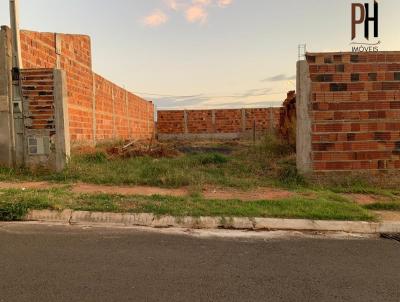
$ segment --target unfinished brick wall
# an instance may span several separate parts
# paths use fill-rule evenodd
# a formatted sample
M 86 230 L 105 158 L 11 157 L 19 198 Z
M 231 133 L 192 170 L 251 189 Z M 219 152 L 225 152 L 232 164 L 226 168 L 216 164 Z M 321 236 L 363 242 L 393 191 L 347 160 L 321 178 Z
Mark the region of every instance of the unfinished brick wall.
M 168 139 L 179 138 L 183 139 L 198 138 L 209 138 L 234 139 L 249 135 L 255 130 L 258 135 L 274 129 L 279 126 L 280 114 L 280 108 L 254 108 L 250 109 L 227 109 L 205 110 L 181 110 L 157 111 L 157 133 L 160 139 Z
M 70 126 L 70 135 L 73 142 L 83 143 L 117 139 L 143 139 L 151 137 L 154 132 L 154 108 L 153 104 L 134 95 L 96 74 L 92 70 L 90 37 L 82 35 L 75 35 L 21 31 L 21 43 L 23 64 L 24 68 L 57 68 L 65 70 L 67 79 L 68 107 Z
M 400 52 L 380 52 L 376 53 L 307 53 L 311 83 L 310 117 L 311 117 L 312 170 L 318 172 L 337 171 L 372 170 L 385 170 L 400 169 Z
M 67 105 L 65 99 L 65 74 L 61 70 L 47 69 L 36 69 L 23 69 L 20 73 L 20 79 L 22 90 L 24 120 L 23 118 L 24 138 L 24 144 L 26 147 L 22 150 L 24 161 L 24 166 L 33 169 L 39 168 L 60 171 L 64 168 L 67 158 L 70 154 L 69 142 L 68 117 L 64 113 L 67 109 Z
M 50 137 L 55 135 L 55 121 L 54 98 L 54 91 L 53 69 L 24 69 L 21 73 L 22 91 L 24 99 L 28 102 L 27 110 L 25 113 L 25 120 L 26 128 L 30 130 L 41 130 L 48 131 Z
M 281 110 L 280 119 L 279 132 L 281 136 L 287 143 L 291 145 L 295 145 L 296 141 L 296 121 L 297 123 L 296 114 L 296 95 L 295 91 L 291 91 L 287 93 L 287 97 L 284 102 Z

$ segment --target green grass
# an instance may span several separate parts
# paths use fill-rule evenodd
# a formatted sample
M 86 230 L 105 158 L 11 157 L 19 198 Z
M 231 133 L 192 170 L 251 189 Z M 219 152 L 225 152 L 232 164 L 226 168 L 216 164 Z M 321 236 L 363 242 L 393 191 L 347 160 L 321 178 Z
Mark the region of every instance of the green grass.
M 140 185 L 173 188 L 188 186 L 200 188 L 206 185 L 213 185 L 223 187 L 232 187 L 247 190 L 255 187 L 278 186 L 291 188 L 305 185 L 304 179 L 298 175 L 292 150 L 289 146 L 280 142 L 273 136 L 269 136 L 262 141 L 255 145 L 232 144 L 214 143 L 214 148 L 222 147 L 231 151 L 227 153 L 209 152 L 188 153 L 172 158 L 154 158 L 148 157 L 116 158 L 109 157 L 102 149 L 92 154 L 74 155 L 66 169 L 61 173 L 50 174 L 44 171 L 35 171 L 0 169 L 0 181 L 14 181 L 43 180 L 66 183 L 81 181 L 88 183 L 114 185 Z
M 398 202 L 389 202 L 377 203 L 366 205 L 365 204 L 364 208 L 369 210 L 384 211 L 400 211 L 400 201 L 396 201 Z
M 47 209 L 58 210 L 69 209 L 87 211 L 134 213 L 152 213 L 157 215 L 188 216 L 198 217 L 203 216 L 232 217 L 268 217 L 334 220 L 359 220 L 368 221 L 376 219 L 367 210 L 334 193 L 324 192 L 312 200 L 304 197 L 295 197 L 277 201 L 262 200 L 251 202 L 246 202 L 238 200 L 208 200 L 198 196 L 180 197 L 158 196 L 126 196 L 102 194 L 73 194 L 66 188 L 47 190 L 4 190 L 0 196 L 0 220 L 17 220 L 22 218 L 29 209 Z
M 400 178 L 388 176 L 384 179 L 379 176 L 373 177 L 369 175 L 340 175 L 323 180 L 320 176 L 316 179 L 305 178 L 297 173 L 294 151 L 294 147 L 281 141 L 272 135 L 268 135 L 254 145 L 243 143 L 221 143 L 215 142 L 200 146 L 198 151 L 183 154 L 177 157 L 167 158 L 136 157 L 124 158 L 109 156 L 104 150 L 113 146 L 107 145 L 99 147 L 96 152 L 88 154 L 74 154 L 66 169 L 61 173 L 49 173 L 45 171 L 38 171 L 16 170 L 0 168 L 0 181 L 48 181 L 60 183 L 70 183 L 79 182 L 109 185 L 139 185 L 169 188 L 189 187 L 192 192 L 200 192 L 205 186 L 228 187 L 249 191 L 257 187 L 276 187 L 291 190 L 303 190 L 320 191 L 329 190 L 336 193 L 353 193 L 372 194 L 396 198 L 400 196 L 400 185 L 396 186 L 394 181 Z M 220 152 L 215 151 L 203 152 L 204 147 L 217 150 L 225 150 Z

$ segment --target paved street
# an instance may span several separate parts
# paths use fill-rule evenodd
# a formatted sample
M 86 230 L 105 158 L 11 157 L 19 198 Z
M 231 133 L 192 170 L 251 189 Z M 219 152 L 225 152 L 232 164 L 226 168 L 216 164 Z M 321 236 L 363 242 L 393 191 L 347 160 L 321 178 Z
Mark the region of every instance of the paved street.
M 227 238 L 200 238 L 186 235 L 166 234 L 136 230 L 126 230 L 84 229 L 76 227 L 24 225 L 4 225 L 0 226 L 0 301 L 42 301 L 163 301 L 364 301 L 400 301 L 400 242 L 374 239 L 356 239 L 348 240 L 280 237 L 273 239 Z

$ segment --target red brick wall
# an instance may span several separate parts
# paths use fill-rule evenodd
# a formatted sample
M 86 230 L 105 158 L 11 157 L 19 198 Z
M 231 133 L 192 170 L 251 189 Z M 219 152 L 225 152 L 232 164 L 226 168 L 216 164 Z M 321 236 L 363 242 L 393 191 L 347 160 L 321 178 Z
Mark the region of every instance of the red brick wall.
M 130 93 L 96 74 L 92 70 L 90 37 L 82 35 L 75 35 L 33 32 L 29 31 L 21 31 L 21 43 L 23 64 L 24 68 L 57 68 L 57 60 L 60 68 L 66 71 L 68 98 L 68 106 L 70 125 L 70 135 L 72 141 L 81 143 L 106 140 L 136 138 L 148 138 L 153 135 L 154 129 L 153 104 Z M 59 56 L 57 52 L 57 39 L 59 43 Z M 92 112 L 95 106 L 96 111 Z
M 28 107 L 29 111 L 25 113 L 25 118 L 26 128 L 32 130 L 48 130 L 51 137 L 56 134 L 54 103 L 54 90 L 53 69 L 25 69 L 21 71 L 22 83 L 22 92 L 23 96 L 28 102 Z
M 311 107 L 312 131 L 312 158 L 314 171 L 380 170 L 400 169 L 400 52 L 380 52 L 378 53 L 311 53 L 307 55 L 312 83 Z
M 184 111 L 180 110 L 173 110 L 169 111 L 158 111 L 157 114 L 157 133 L 168 134 L 184 134 L 185 132 L 184 119 Z
M 287 97 L 283 104 L 281 111 L 280 118 L 280 122 L 279 129 L 281 137 L 290 145 L 296 145 L 296 124 L 297 120 L 296 103 L 296 91 L 291 91 L 287 93 Z
M 24 164 L 28 167 L 34 169 L 41 168 L 52 169 L 56 169 L 56 151 L 55 153 L 57 132 L 55 117 L 55 102 L 54 69 L 26 69 L 21 70 L 22 94 L 27 104 L 26 108 L 29 110 L 24 111 L 24 135 L 28 146 L 24 156 Z M 41 148 L 42 144 L 38 142 L 38 138 L 47 138 L 48 143 L 44 150 Z M 43 148 L 45 145 L 43 140 Z
M 185 130 L 185 111 L 181 110 L 161 111 L 157 111 L 157 133 L 162 134 L 217 134 L 223 134 L 242 133 L 245 126 L 245 131 L 252 131 L 255 123 L 257 132 L 263 132 L 278 127 L 280 116 L 280 108 L 261 108 L 257 109 L 227 109 L 205 110 L 186 110 L 187 122 L 187 133 Z M 245 120 L 243 120 L 243 112 L 245 116 Z

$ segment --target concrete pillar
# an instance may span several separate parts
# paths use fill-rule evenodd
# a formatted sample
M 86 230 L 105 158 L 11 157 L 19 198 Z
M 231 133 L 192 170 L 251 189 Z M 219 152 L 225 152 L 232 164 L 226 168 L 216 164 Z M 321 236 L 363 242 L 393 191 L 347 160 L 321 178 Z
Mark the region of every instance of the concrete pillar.
M 307 173 L 312 172 L 312 161 L 311 157 L 312 153 L 311 118 L 310 119 L 311 103 L 311 81 L 309 71 L 309 66 L 307 61 L 297 61 L 297 100 L 296 104 L 297 118 L 297 136 L 296 140 L 297 158 L 297 167 L 300 173 L 306 174 Z
M 56 63 L 56 67 L 57 69 L 61 69 L 61 60 L 62 48 L 61 39 L 61 35 L 57 33 L 54 34 L 55 38 L 55 45 Z
M 9 28 L 5 26 L 1 28 L 0 35 L 0 165 L 12 168 L 15 164 L 15 149 L 14 126 L 13 118 L 12 97 L 12 83 L 11 76 L 12 56 L 11 33 Z
M 66 79 L 65 72 L 61 70 L 54 70 L 54 96 L 55 116 L 56 138 L 55 142 L 56 156 L 56 170 L 61 171 L 64 169 L 65 165 L 70 157 L 70 145 L 69 122 L 68 109 L 66 85 Z
M 128 93 L 126 89 L 125 91 L 125 97 L 126 109 L 126 113 L 128 125 L 128 139 L 131 139 L 132 137 L 131 122 L 131 118 L 129 114 L 129 104 Z
M 185 109 L 184 112 L 184 133 L 187 134 L 189 133 L 188 128 L 188 113 Z
M 96 136 L 97 138 L 97 130 L 96 111 L 96 82 L 95 73 L 92 73 L 92 128 L 93 144 L 96 145 L 97 141 Z
M 114 87 L 112 87 L 112 114 L 113 130 L 113 139 L 116 139 L 117 135 L 116 130 L 116 124 L 115 101 Z
M 241 119 L 242 125 L 242 133 L 245 133 L 246 131 L 247 126 L 246 115 L 246 109 L 242 109 L 241 111 L 242 115 L 242 121 Z
M 24 165 L 25 161 L 25 129 L 24 122 L 23 101 L 20 83 L 20 74 L 19 72 L 23 67 L 21 51 L 21 44 L 19 22 L 19 0 L 10 0 L 10 18 L 12 42 L 12 65 L 13 69 L 12 76 L 12 93 L 14 128 L 15 154 L 15 160 L 16 166 L 21 167 Z
M 269 108 L 269 128 L 271 133 L 274 132 L 275 128 L 275 123 L 274 112 L 274 108 Z
M 216 110 L 212 110 L 212 132 L 214 133 L 218 132 L 216 130 Z

